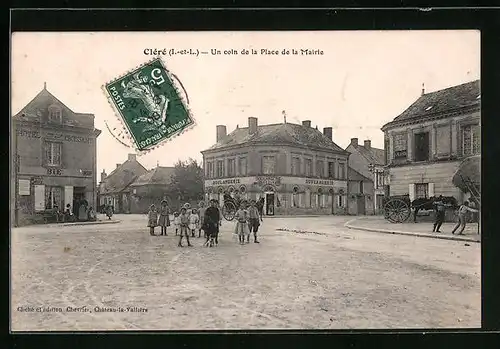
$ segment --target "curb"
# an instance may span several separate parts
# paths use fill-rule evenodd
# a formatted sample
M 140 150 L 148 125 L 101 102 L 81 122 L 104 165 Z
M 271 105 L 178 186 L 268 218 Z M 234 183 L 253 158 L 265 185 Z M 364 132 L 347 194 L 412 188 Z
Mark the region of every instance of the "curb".
M 264 219 L 269 218 L 302 218 L 319 217 L 328 217 L 328 215 L 280 215 L 268 216 L 264 215 L 263 217 Z
M 456 236 L 437 235 L 433 235 L 424 233 L 413 233 L 401 231 L 393 230 L 381 229 L 361 227 L 352 225 L 348 222 L 343 225 L 347 228 L 351 229 L 371 232 L 375 232 L 387 234 L 401 235 L 421 237 L 438 239 L 447 240 L 459 241 L 468 242 L 480 243 L 481 241 L 476 239 L 464 238 Z
M 87 222 L 77 222 L 65 223 L 55 224 L 41 225 L 39 226 L 50 227 L 57 227 L 74 226 L 93 225 L 112 224 L 120 223 L 122 221 L 120 220 L 109 220 L 107 221 Z

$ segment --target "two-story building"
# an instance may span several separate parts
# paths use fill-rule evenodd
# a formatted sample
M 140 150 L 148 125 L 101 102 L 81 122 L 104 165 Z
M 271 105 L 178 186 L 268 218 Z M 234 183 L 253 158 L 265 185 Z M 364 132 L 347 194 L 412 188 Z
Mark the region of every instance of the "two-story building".
M 12 196 L 14 212 L 14 221 L 18 225 L 28 224 L 36 219 L 37 213 L 54 209 L 56 205 L 62 211 L 68 203 L 72 208 L 84 198 L 91 205 L 95 207 L 97 198 L 96 181 L 96 141 L 101 131 L 94 127 L 94 114 L 74 112 L 48 91 L 45 85 L 42 91 L 13 117 L 12 124 L 12 151 L 14 163 L 12 176 L 15 192 Z
M 237 128 L 228 135 L 224 125 L 216 125 L 216 144 L 202 152 L 205 173 L 204 190 L 206 199 L 216 198 L 223 204 L 223 193 L 238 193 L 244 198 L 257 200 L 263 196 L 265 202 L 264 213 L 268 215 L 293 214 L 346 214 L 348 189 L 347 182 L 348 153 L 332 141 L 332 127 L 324 128 L 323 133 L 312 127 L 309 119 L 301 124 L 288 123 L 259 125 L 257 118 L 251 116 L 248 120 L 248 127 Z
M 384 149 L 372 147 L 370 140 L 365 140 L 363 145 L 358 144 L 358 138 L 351 138 L 351 141 L 346 150 L 350 152 L 349 161 L 349 167 L 366 179 L 372 182 L 366 184 L 363 192 L 365 201 L 362 206 L 359 202 L 361 200 L 358 196 L 355 200 L 357 200 L 356 207 L 364 207 L 364 209 L 358 211 L 367 214 L 381 214 L 383 210 L 383 205 L 385 192 L 384 177 L 385 158 Z M 352 180 L 360 181 L 357 174 Z
M 349 215 L 369 215 L 373 214 L 373 201 L 374 185 L 372 179 L 367 177 L 350 167 L 348 169 L 348 189 L 349 195 L 347 200 L 348 212 Z
M 389 172 L 389 190 L 391 196 L 408 194 L 411 199 L 441 195 L 446 196 L 453 196 L 460 202 L 467 198 L 463 192 L 453 185 L 452 178 L 461 161 L 465 157 L 476 154 L 480 154 L 480 99 L 480 82 L 477 80 L 429 93 L 424 93 L 407 109 L 393 120 L 382 127 L 384 133 L 387 164 Z

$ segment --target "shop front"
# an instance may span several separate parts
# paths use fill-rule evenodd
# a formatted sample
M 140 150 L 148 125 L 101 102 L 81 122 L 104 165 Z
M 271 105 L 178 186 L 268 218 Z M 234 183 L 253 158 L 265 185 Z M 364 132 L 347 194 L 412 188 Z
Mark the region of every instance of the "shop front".
M 238 196 L 243 199 L 264 200 L 264 214 L 268 216 L 279 215 L 322 214 L 326 215 L 333 214 L 345 214 L 347 199 L 347 180 L 326 180 L 287 176 L 255 176 L 253 177 L 245 177 L 209 180 L 205 180 L 205 196 L 206 200 L 217 199 L 223 206 L 224 193 L 228 193 L 232 196 Z

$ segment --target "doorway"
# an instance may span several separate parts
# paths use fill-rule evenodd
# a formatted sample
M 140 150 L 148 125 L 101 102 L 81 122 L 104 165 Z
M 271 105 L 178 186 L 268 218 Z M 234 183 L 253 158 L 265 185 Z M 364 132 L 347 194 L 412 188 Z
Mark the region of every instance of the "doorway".
M 275 194 L 274 192 L 265 192 L 265 214 L 269 216 L 274 216 Z
M 360 215 L 364 215 L 366 214 L 365 205 L 365 197 L 363 196 L 358 196 L 357 199 L 357 213 Z

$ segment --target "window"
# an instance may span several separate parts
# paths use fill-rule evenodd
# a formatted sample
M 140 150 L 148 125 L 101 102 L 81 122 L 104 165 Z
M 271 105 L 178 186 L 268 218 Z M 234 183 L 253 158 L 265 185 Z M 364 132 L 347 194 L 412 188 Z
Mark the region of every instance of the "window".
M 360 186 L 359 184 L 360 192 L 362 195 L 363 193 L 363 181 L 360 181 Z
M 384 177 L 383 172 L 379 171 L 377 171 L 376 174 L 376 185 L 377 189 L 383 187 L 384 185 Z
M 60 166 L 61 164 L 61 160 L 62 144 L 57 142 L 46 142 L 45 145 L 45 150 L 47 165 L 54 166 Z
M 247 162 L 245 157 L 241 157 L 238 159 L 239 165 L 238 163 L 239 169 L 239 174 L 242 175 L 247 175 Z
M 339 195 L 337 196 L 338 200 L 338 207 L 343 207 L 343 196 L 341 195 Z
M 346 178 L 345 171 L 345 165 L 344 163 L 340 163 L 339 166 L 339 179 L 344 179 Z
M 50 108 L 49 106 L 49 120 L 50 122 L 61 123 L 62 121 L 62 111 L 59 107 L 55 106 L 51 106 Z
M 322 160 L 318 160 L 316 166 L 316 174 L 318 177 L 323 178 L 324 176 L 324 162 Z
M 218 160 L 216 164 L 217 164 L 216 175 L 216 177 L 223 177 L 224 175 L 224 161 L 222 160 Z
M 393 144 L 394 150 L 394 158 L 397 159 L 406 158 L 407 156 L 407 135 L 405 134 L 396 134 L 393 139 L 394 141 L 394 146 Z
M 263 156 L 262 159 L 262 173 L 265 174 L 275 174 L 276 167 L 276 163 L 275 156 Z
M 212 162 L 207 162 L 207 174 L 206 174 L 208 178 L 213 178 L 214 176 L 214 163 Z
M 417 161 L 425 161 L 429 160 L 429 135 L 428 131 L 423 133 L 419 133 L 414 135 L 414 145 L 415 143 L 414 152 L 414 160 Z
M 229 159 L 228 162 L 228 176 L 230 177 L 235 176 L 236 172 L 236 164 L 235 159 Z
M 463 155 L 466 156 L 472 155 L 480 153 L 480 128 L 477 124 L 475 125 L 468 125 L 462 128 L 462 145 Z
M 312 176 L 312 160 L 310 159 L 305 159 L 305 176 Z
M 328 162 L 328 178 L 335 178 L 335 163 L 333 162 Z
M 292 157 L 292 175 L 300 175 L 300 158 L 298 157 Z
M 294 186 L 292 194 L 291 207 L 299 207 L 298 202 L 299 188 Z
M 419 183 L 415 185 L 416 198 L 427 198 L 428 190 L 428 184 L 426 183 Z
M 62 194 L 62 187 L 46 187 L 45 192 L 45 209 L 52 209 L 55 207 L 53 206 L 58 206 L 61 211 L 63 211 Z
M 384 144 L 384 156 L 385 164 L 387 164 L 389 163 L 390 155 L 390 143 L 389 139 L 385 139 Z

